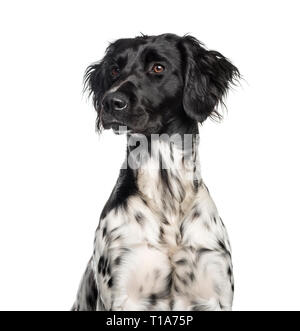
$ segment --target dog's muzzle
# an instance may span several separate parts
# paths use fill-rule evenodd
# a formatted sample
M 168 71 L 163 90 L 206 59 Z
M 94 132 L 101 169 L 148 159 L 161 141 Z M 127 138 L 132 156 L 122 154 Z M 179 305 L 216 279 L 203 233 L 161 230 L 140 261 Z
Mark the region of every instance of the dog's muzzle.
M 129 105 L 129 101 L 127 97 L 124 94 L 117 92 L 113 93 L 111 93 L 105 96 L 104 100 L 103 101 L 103 106 L 105 111 L 112 114 L 117 113 L 121 111 L 123 111 L 127 109 Z
M 119 127 L 124 127 L 123 117 L 124 119 L 124 113 L 129 107 L 129 101 L 127 97 L 123 94 L 119 92 L 114 92 L 106 95 L 102 102 L 102 110 L 101 119 L 102 125 L 104 129 L 110 129 L 112 128 L 115 132 L 119 131 Z

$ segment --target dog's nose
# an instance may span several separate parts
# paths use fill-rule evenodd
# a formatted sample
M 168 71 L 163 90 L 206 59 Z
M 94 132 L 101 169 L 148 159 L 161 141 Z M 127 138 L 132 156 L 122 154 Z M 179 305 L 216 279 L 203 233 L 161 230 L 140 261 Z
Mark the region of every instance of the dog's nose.
M 117 112 L 125 110 L 129 105 L 129 101 L 126 95 L 122 94 L 117 92 L 118 93 L 111 93 L 107 95 L 103 101 L 103 105 L 106 112 Z
M 127 108 L 127 104 L 128 105 L 126 100 L 124 98 L 118 97 L 113 97 L 111 100 L 111 106 L 113 110 L 118 111 L 125 110 L 123 109 Z

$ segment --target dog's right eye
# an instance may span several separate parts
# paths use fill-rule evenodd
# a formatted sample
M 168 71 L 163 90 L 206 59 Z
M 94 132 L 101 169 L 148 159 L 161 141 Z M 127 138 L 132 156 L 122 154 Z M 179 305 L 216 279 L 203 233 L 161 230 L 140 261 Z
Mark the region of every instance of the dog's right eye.
M 158 63 L 156 64 L 154 64 L 151 70 L 153 70 L 151 71 L 157 74 L 162 73 L 165 69 L 166 68 L 162 65 Z
M 118 76 L 120 72 L 120 69 L 117 67 L 112 67 L 111 72 L 112 77 L 114 77 L 114 78 Z

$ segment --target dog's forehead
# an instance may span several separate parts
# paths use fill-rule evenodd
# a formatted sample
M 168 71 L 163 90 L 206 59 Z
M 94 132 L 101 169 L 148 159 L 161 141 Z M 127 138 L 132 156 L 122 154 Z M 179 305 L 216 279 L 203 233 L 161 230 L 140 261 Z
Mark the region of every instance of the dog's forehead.
M 129 39 L 120 39 L 118 40 L 110 46 L 109 52 L 111 56 L 115 61 L 122 60 L 130 61 L 135 60 L 141 60 L 145 62 L 164 60 L 174 60 L 172 61 L 180 60 L 180 54 L 179 50 L 177 46 L 177 40 L 170 37 L 162 36 L 156 37 L 140 37 Z

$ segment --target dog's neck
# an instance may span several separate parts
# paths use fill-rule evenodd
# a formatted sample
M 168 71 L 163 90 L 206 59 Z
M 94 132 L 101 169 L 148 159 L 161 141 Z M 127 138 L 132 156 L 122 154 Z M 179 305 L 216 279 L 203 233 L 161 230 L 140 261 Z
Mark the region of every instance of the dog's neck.
M 196 194 L 201 181 L 198 154 L 199 137 L 197 132 L 182 134 L 165 134 L 148 136 L 146 137 L 138 134 L 128 135 L 127 161 L 125 165 L 133 171 L 138 191 L 148 202 L 164 209 L 179 209 Z

